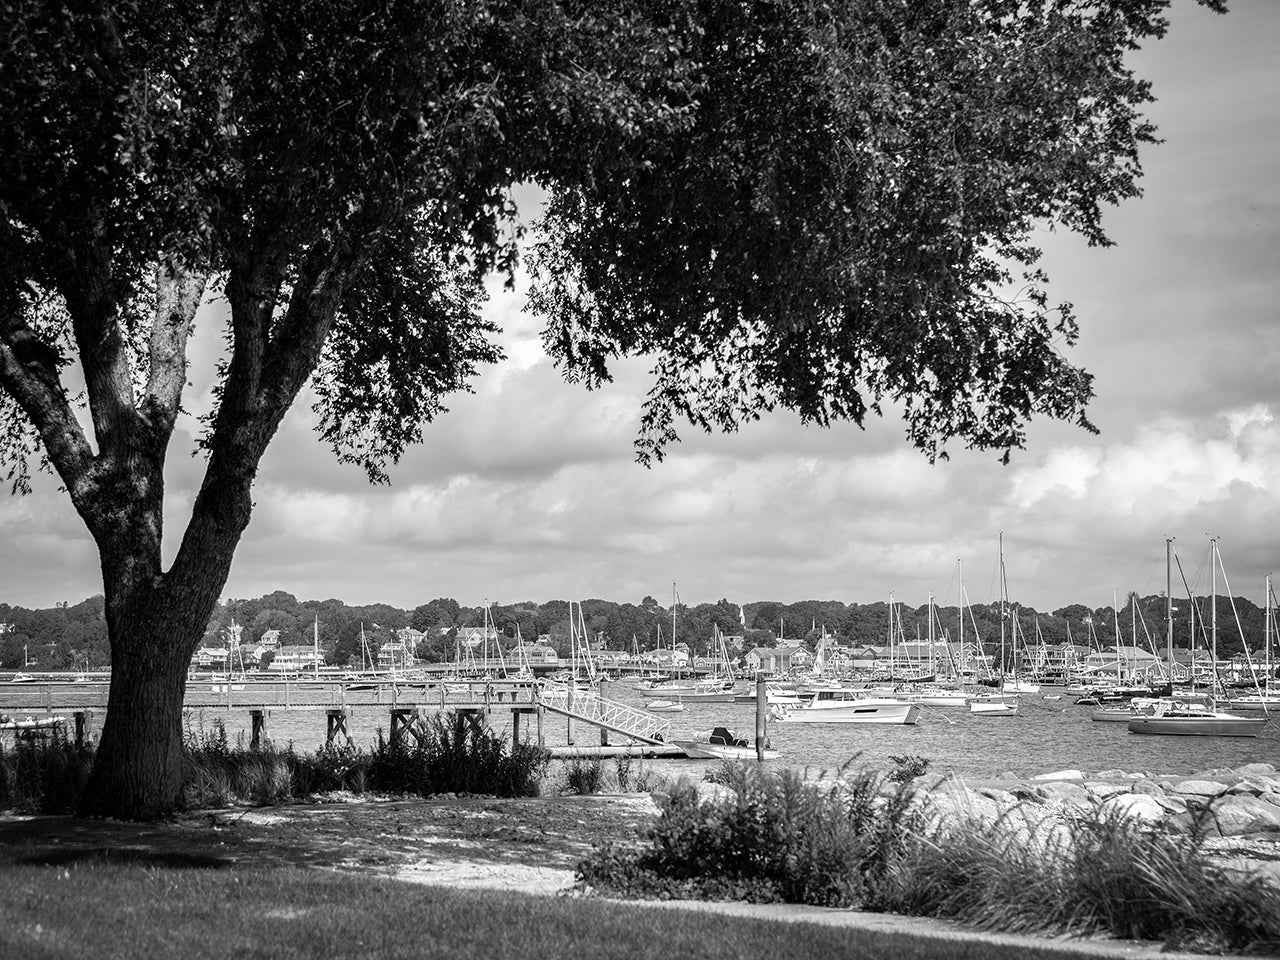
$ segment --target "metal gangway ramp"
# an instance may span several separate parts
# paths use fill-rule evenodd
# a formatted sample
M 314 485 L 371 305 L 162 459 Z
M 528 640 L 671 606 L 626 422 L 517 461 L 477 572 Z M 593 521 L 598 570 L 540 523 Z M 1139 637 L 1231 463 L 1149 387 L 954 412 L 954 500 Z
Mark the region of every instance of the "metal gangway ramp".
M 538 681 L 538 700 L 544 709 L 573 719 L 583 721 L 644 743 L 664 744 L 669 731 L 670 721 L 643 710 L 601 697 L 596 691 L 585 688 L 572 688 L 567 684 Z

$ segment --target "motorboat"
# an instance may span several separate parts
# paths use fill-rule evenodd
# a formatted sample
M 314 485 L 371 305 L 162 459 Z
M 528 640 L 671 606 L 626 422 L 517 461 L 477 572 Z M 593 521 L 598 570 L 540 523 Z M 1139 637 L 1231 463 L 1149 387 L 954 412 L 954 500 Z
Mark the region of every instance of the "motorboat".
M 693 739 L 677 739 L 670 742 L 685 752 L 689 757 L 697 759 L 746 760 L 762 759 L 769 760 L 777 759 L 780 751 L 766 747 L 759 755 L 755 746 L 745 739 L 737 736 L 734 732 L 723 726 L 718 726 L 708 731 L 695 733 Z
M 915 723 L 921 709 L 919 704 L 893 698 L 872 696 L 864 691 L 844 688 L 835 690 L 817 690 L 799 704 L 776 704 L 771 709 L 771 717 L 778 722 L 858 723 L 897 724 L 906 725 Z

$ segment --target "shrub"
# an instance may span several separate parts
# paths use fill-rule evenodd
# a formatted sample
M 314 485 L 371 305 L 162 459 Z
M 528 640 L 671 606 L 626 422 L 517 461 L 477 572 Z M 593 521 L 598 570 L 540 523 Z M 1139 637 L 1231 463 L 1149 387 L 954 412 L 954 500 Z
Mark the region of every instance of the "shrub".
M 566 781 L 569 792 L 580 796 L 597 794 L 601 789 L 604 781 L 604 773 L 602 764 L 597 760 L 586 760 L 579 758 L 574 758 L 566 766 Z
M 791 770 L 765 771 L 752 764 L 729 764 L 718 775 L 734 794 L 722 803 L 699 800 L 696 789 L 685 780 L 660 799 L 660 817 L 638 849 L 606 846 L 579 864 L 578 877 L 583 883 L 631 895 L 727 896 L 758 901 L 786 901 L 831 906 L 860 905 L 866 898 L 867 885 L 888 873 L 906 837 L 917 827 L 917 817 L 909 789 L 897 788 L 882 794 L 880 777 L 863 772 L 827 788 L 814 786 Z
M 899 783 L 907 783 L 924 775 L 928 770 L 930 762 L 927 758 L 911 755 L 892 755 L 888 758 L 896 767 L 886 776 L 889 781 Z
M 474 726 L 455 714 L 431 717 L 414 737 L 403 737 L 393 744 L 387 743 L 379 731 L 379 742 L 368 768 L 368 783 L 372 789 L 428 795 L 443 793 L 479 793 L 506 796 L 537 796 L 550 757 L 546 750 L 527 744 L 519 744 L 508 752 L 504 739 L 496 734 L 482 721 Z

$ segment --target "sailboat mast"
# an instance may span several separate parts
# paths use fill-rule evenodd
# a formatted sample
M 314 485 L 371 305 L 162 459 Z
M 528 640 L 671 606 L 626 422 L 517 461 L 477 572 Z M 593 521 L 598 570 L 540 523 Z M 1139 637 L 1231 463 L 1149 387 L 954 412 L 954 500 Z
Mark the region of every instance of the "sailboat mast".
M 318 613 L 314 619 L 313 630 L 313 668 L 314 676 L 318 678 L 319 672 L 318 624 Z
M 1118 617 L 1118 590 L 1113 587 L 1113 620 L 1116 637 L 1117 647 L 1118 654 L 1122 645 L 1123 638 L 1120 629 Z M 1130 662 L 1129 677 L 1131 681 L 1136 670 L 1136 662 L 1131 655 Z
M 1166 538 L 1166 610 L 1167 632 L 1167 656 L 1170 684 L 1172 684 L 1174 677 L 1173 635 L 1173 613 L 1171 587 L 1171 563 L 1173 538 Z
M 934 646 L 933 602 L 934 598 L 931 591 L 928 597 L 928 631 L 929 653 L 929 668 L 931 673 L 936 673 Z
M 1007 612 L 1007 583 L 1003 553 L 1003 546 L 1002 531 L 1000 531 L 998 542 L 999 546 L 1000 604 L 1000 625 L 1001 629 L 1000 642 L 1000 663 L 999 663 L 1002 687 L 1005 668 L 1005 631 Z
M 1211 548 L 1211 628 L 1210 633 L 1211 673 L 1213 680 L 1210 692 L 1212 696 L 1216 696 L 1218 676 L 1217 641 L 1216 583 L 1217 566 L 1220 561 L 1217 549 L 1217 538 L 1213 536 L 1210 540 Z
M 1264 681 L 1262 689 L 1264 696 L 1269 693 L 1273 677 L 1272 672 L 1272 623 L 1273 611 L 1272 602 L 1273 598 L 1272 581 L 1272 575 L 1269 571 L 1265 578 L 1264 651 L 1264 662 L 1265 666 Z

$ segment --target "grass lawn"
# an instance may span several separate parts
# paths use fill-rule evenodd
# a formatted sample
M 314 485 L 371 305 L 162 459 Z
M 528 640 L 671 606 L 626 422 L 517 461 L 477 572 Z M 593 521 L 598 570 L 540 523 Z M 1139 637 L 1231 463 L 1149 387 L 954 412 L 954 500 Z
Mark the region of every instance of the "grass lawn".
M 1069 954 L 1052 946 L 1031 948 L 982 943 L 948 943 L 902 935 L 581 900 L 441 888 L 325 870 L 293 867 L 207 868 L 125 865 L 82 861 L 63 866 L 10 865 L 0 868 L 0 957 L 28 960 L 67 958 L 99 960 L 253 958 L 312 960 L 319 958 L 450 958 L 454 960 L 543 960 L 560 957 L 678 960 L 715 958 L 927 960 L 1058 958 Z

